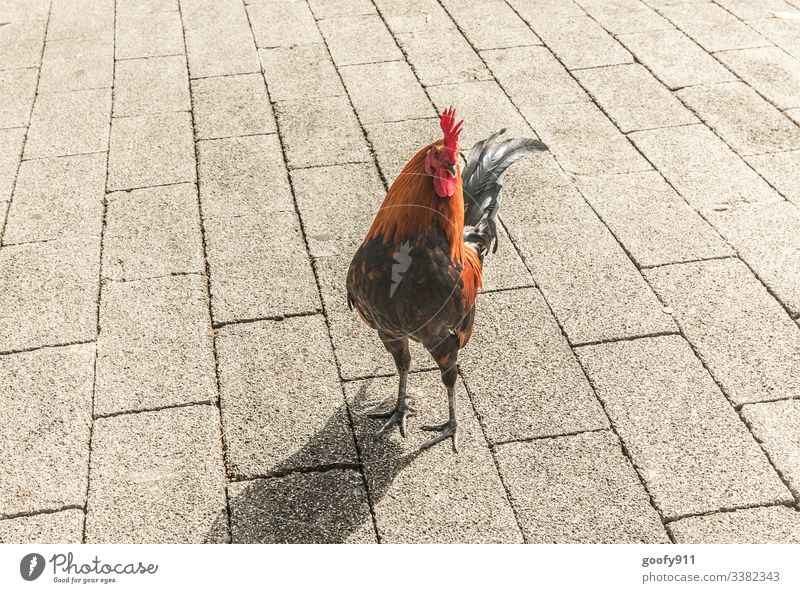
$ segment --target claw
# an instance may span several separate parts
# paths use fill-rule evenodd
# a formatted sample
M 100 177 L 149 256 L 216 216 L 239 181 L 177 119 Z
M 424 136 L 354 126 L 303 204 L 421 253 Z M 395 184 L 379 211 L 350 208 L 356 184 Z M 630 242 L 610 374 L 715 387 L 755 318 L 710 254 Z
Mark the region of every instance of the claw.
M 399 426 L 401 437 L 406 438 L 406 426 L 407 418 L 415 415 L 415 410 L 409 407 L 402 409 L 398 409 L 396 408 L 387 412 L 378 412 L 366 415 L 370 418 L 376 418 L 380 419 L 384 418 L 388 418 L 387 421 L 375 435 L 375 436 L 379 436 L 383 434 L 395 424 Z
M 439 425 L 428 425 L 420 427 L 422 430 L 441 433 L 436 436 L 422 445 L 419 450 L 426 450 L 443 441 L 452 437 L 453 441 L 452 440 L 453 451 L 458 454 L 458 446 L 457 423 L 449 421 Z

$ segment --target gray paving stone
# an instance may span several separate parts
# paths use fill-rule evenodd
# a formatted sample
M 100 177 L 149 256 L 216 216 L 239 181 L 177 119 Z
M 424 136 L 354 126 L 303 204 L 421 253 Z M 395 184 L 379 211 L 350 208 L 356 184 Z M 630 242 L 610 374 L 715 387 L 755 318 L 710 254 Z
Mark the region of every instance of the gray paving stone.
M 500 470 L 528 543 L 668 543 L 667 536 L 656 512 L 650 504 L 646 493 L 615 437 L 606 431 L 497 446 L 496 455 Z
M 655 503 L 667 519 L 749 505 L 791 502 L 791 496 L 759 446 L 682 336 L 666 336 L 587 347 L 577 349 L 578 356 L 633 462 L 642 476 Z
M 206 220 L 206 246 L 210 272 L 213 321 L 220 323 L 319 311 L 320 306 L 310 262 L 307 257 L 298 221 L 294 212 L 276 210 L 268 216 L 256 216 Z
M 216 383 L 208 307 L 205 278 L 197 275 L 145 279 L 134 282 L 109 282 L 104 285 L 101 301 L 95 403 L 95 413 L 100 415 L 201 402 L 213 402 L 216 398 Z
M 407 63 L 398 61 L 340 67 L 340 72 L 360 120 L 363 124 L 387 121 L 397 121 L 433 117 L 437 115 L 426 95 Z
M 108 190 L 139 188 L 156 185 L 195 181 L 195 155 L 191 116 L 188 112 L 156 114 L 113 119 L 112 126 L 109 157 Z
M 674 30 L 663 30 L 621 35 L 617 38 L 634 56 L 671 90 L 693 85 L 737 80 L 735 76 L 720 64 L 709 54 L 680 31 Z
M 20 127 L 27 127 L 34 100 L 37 81 L 37 69 L 19 69 L 17 70 L 0 71 L 0 129 Z
M 576 182 L 583 195 L 625 248 L 638 266 L 655 266 L 692 260 L 712 258 L 733 255 L 733 251 L 695 211 L 666 183 L 657 171 L 621 175 L 585 176 L 577 178 Z
M 292 171 L 291 178 L 298 207 L 308 239 L 309 250 L 313 258 L 337 258 L 348 265 L 356 248 L 363 240 L 371 225 L 386 192 L 372 163 L 363 163 L 311 168 Z
M 402 54 L 382 20 L 378 15 L 362 15 L 327 19 L 319 22 L 319 27 L 326 41 L 332 57 L 337 66 L 387 61 L 402 59 Z
M 789 200 L 800 206 L 800 151 L 788 151 L 788 152 L 750 156 L 744 159 L 780 193 Z
M 239 479 L 246 479 L 276 472 L 341 463 L 356 463 L 357 457 L 332 352 L 323 316 L 314 315 L 284 319 L 280 321 L 262 321 L 223 328 L 217 340 L 219 364 L 222 415 L 227 447 L 227 466 L 231 475 Z
M 0 251 L 0 323 L 4 329 L 0 337 L 0 352 L 33 348 L 41 346 L 93 340 L 96 336 L 100 244 L 98 236 L 3 247 Z
M 111 108 L 111 89 L 96 89 L 43 95 L 39 95 L 35 101 L 25 148 L 25 158 L 38 158 L 52 156 L 60 156 L 105 151 L 108 147 L 108 139 Z
M 490 443 L 558 435 L 608 427 L 608 422 L 568 344 L 538 291 L 532 288 L 480 295 L 475 329 L 469 344 L 461 353 L 459 364 Z
M 14 519 L 0 520 L 0 544 L 80 544 L 82 540 L 84 514 L 82 510 L 76 509 L 69 509 L 61 512 L 19 517 Z
M 546 48 L 533 46 L 484 51 L 480 53 L 497 80 L 509 94 L 519 108 L 527 113 L 534 113 L 539 108 L 545 106 L 591 100 L 570 74 Z
M 738 50 L 719 53 L 716 57 L 729 68 L 781 110 L 791 108 L 800 107 L 800 62 L 777 47 L 764 47 L 760 48 Z
M 697 118 L 690 112 L 657 80 L 641 64 L 628 64 L 577 71 L 574 74 L 578 80 L 623 133 L 639 130 L 698 123 Z
M 577 174 L 590 174 L 623 173 L 650 170 L 651 166 L 638 152 L 597 106 L 589 102 L 579 102 L 565 105 L 553 105 L 529 112 L 523 111 L 540 137 L 548 146 L 566 171 Z
M 397 39 L 415 72 L 424 86 L 484 80 L 489 80 L 491 76 L 479 57 L 472 49 L 466 40 L 457 29 L 442 29 L 433 34 L 426 30 L 398 34 Z
M 645 275 L 667 306 L 673 309 L 675 319 L 730 400 L 736 405 L 792 397 L 800 388 L 800 376 L 796 371 L 800 358 L 800 329 L 743 264 L 734 258 L 704 262 L 680 264 L 645 271 Z
M 740 82 L 697 86 L 680 90 L 677 94 L 708 125 L 737 152 L 744 155 L 783 151 L 800 148 L 800 128 L 761 97 L 750 87 Z
M 758 31 L 765 37 L 784 50 L 796 58 L 800 58 L 800 42 L 798 39 L 796 21 L 778 18 L 764 18 L 762 19 L 749 21 L 747 24 Z M 789 12 L 797 13 L 797 9 L 790 9 Z
M 107 39 L 95 40 L 67 39 L 56 41 L 48 41 L 45 46 L 38 89 L 40 93 L 111 87 L 114 75 L 114 47 L 113 40 Z
M 771 204 L 747 205 L 738 206 L 726 211 L 709 213 L 711 222 L 726 239 L 735 247 L 742 258 L 793 316 L 800 315 L 800 210 L 792 204 L 785 201 Z
M 571 185 L 564 179 L 552 157 L 547 154 L 540 154 L 518 162 L 504 179 L 503 220 L 543 293 L 573 344 L 630 337 L 675 330 L 675 327 L 633 264 L 618 245 L 615 239 Z
M 4 486 L 0 494 L 0 516 L 58 509 L 68 505 L 83 505 L 85 499 L 92 409 L 92 393 L 94 358 L 94 344 L 85 344 L 60 348 L 46 348 L 35 351 L 0 356 L 0 379 L 3 385 L 0 397 L 7 420 L 0 428 L 0 452 L 4 461 L 0 474 Z
M 64 39 L 90 39 L 113 38 L 114 32 L 115 13 L 113 0 L 54 0 L 51 4 L 51 9 L 47 33 L 48 41 Z
M 211 140 L 198 142 L 200 189 L 204 217 L 208 220 L 219 220 L 227 218 L 261 216 L 268 217 L 273 211 L 294 212 L 294 206 L 285 168 L 283 164 L 280 142 L 276 135 Z
M 271 99 L 275 101 L 294 100 L 344 95 L 344 89 L 324 43 L 318 43 L 284 48 L 263 49 L 259 51 Z
M 22 162 L 19 169 L 13 201 L 10 207 L 3 241 L 4 245 L 88 235 L 99 237 L 102 229 L 103 203 L 105 193 L 106 157 L 105 153 L 31 160 Z
M 650 8 L 638 0 L 577 0 L 580 5 L 602 26 L 611 33 L 615 35 L 656 30 L 673 29 L 672 25 Z
M 231 0 L 221 6 L 217 3 L 210 3 L 205 7 L 205 11 L 193 16 L 191 12 L 184 14 L 185 42 L 191 78 L 251 73 L 260 72 L 260 65 L 247 14 L 242 3 Z M 257 28 L 254 22 L 253 29 Z
M 750 0 L 716 0 L 716 3 L 723 7 L 736 16 L 744 20 L 767 18 L 772 17 L 773 12 L 778 12 L 787 11 L 792 12 L 796 9 L 782 0 L 762 0 L 758 2 L 753 2 Z
M 192 94 L 194 101 L 194 114 L 197 139 L 216 138 L 271 133 L 276 131 L 275 123 L 262 73 L 201 79 L 192 82 Z
M 763 446 L 777 469 L 787 481 L 795 497 L 800 496 L 800 436 L 800 401 L 795 399 L 768 403 L 747 405 L 742 408 L 743 415 L 754 435 Z
M 196 189 L 193 184 L 182 184 L 108 194 L 103 254 L 103 277 L 115 280 L 133 280 L 186 273 L 205 274 L 202 246 Z
M 179 12 L 156 12 L 158 13 L 122 14 L 117 15 L 116 36 L 116 59 L 138 58 L 175 55 L 184 53 L 183 29 Z
M 46 22 L 38 21 L 23 21 L 12 21 L 0 28 L 0 63 L 6 68 L 21 68 L 38 67 L 41 63 L 41 59 L 45 36 Z
M 184 56 L 163 57 L 125 60 L 116 62 L 115 73 L 113 115 L 117 117 L 152 114 L 163 112 L 189 111 L 191 107 L 186 60 Z
M 116 10 L 118 14 L 161 12 L 176 11 L 180 8 L 178 0 L 117 0 Z
M 218 409 L 208 404 L 97 419 L 94 426 L 92 448 L 91 473 L 86 522 L 86 541 L 90 543 L 198 543 L 221 539 L 215 520 L 226 513 L 222 451 Z
M 495 81 L 477 81 L 473 82 L 438 86 L 427 88 L 430 96 L 440 113 L 452 105 L 457 109 L 457 117 L 465 122 L 459 141 L 463 149 L 468 151 L 473 144 L 504 128 L 507 128 L 506 137 L 536 137 L 530 127 Z M 486 110 L 486 105 L 493 105 L 491 110 Z
M 396 395 L 396 377 L 346 383 L 346 392 L 354 417 L 354 423 L 377 526 L 382 543 L 473 543 L 522 542 L 522 538 L 492 457 L 462 383 L 457 383 L 457 416 L 459 420 L 459 454 L 455 454 L 447 443 L 421 453 L 417 449 L 432 435 L 419 429 L 420 425 L 441 422 L 447 415 L 447 397 L 438 372 L 413 373 L 409 379 L 408 392 L 414 399 L 419 416 L 409 419 L 408 439 L 402 439 L 396 430 L 377 437 L 373 435 L 381 423 L 364 415 L 378 406 L 387 408 Z
M 27 20 L 47 20 L 51 2 L 50 0 L 7 0 L 4 4 L 4 18 L 14 21 Z
M 365 126 L 369 140 L 375 152 L 380 169 L 387 182 L 392 183 L 408 161 L 419 150 L 438 139 L 437 135 L 439 123 L 436 119 L 393 122 L 370 124 Z
M 374 0 L 375 5 L 391 31 L 395 34 L 424 31 L 440 31 L 444 29 L 455 29 L 455 25 L 437 0 Z
M 444 0 L 443 4 L 475 49 L 479 50 L 541 44 L 541 42 L 522 19 L 515 12 L 508 4 L 496 2 L 492 0 L 472 0 L 465 2 L 461 0 Z
M 509 0 L 509 4 L 529 23 L 558 18 L 564 18 L 585 15 L 584 11 L 576 3 L 571 0 Z
M 779 201 L 780 197 L 749 167 L 703 124 L 631 133 L 629 137 L 633 142 L 687 201 L 696 209 L 701 210 L 744 202 L 766 202 Z
M 701 47 L 710 52 L 756 47 L 768 45 L 768 41 L 740 20 L 721 7 L 713 3 L 699 2 L 701 3 L 681 4 L 662 7 L 659 11 L 679 28 L 696 41 Z
M 337 17 L 363 15 L 376 13 L 376 9 L 370 0 L 309 0 L 309 5 L 316 19 L 324 19 Z
M 7 204 L 11 197 L 19 165 L 26 132 L 24 128 L 18 128 L 14 129 L 6 129 L 0 130 L 0 213 L 4 214 L 5 210 L 2 204 Z
M 482 272 L 483 292 L 490 291 L 507 290 L 512 288 L 533 287 L 535 282 L 522 261 L 504 227 L 500 223 L 497 227 L 498 235 L 497 239 L 498 247 L 497 252 L 492 254 L 490 259 L 484 263 Z
M 731 544 L 738 543 L 774 543 L 795 544 L 800 543 L 800 512 L 784 506 L 756 508 L 683 519 L 669 524 L 669 529 L 677 543 Z
M 247 9 L 256 43 L 259 48 L 282 47 L 289 47 L 313 43 L 318 43 L 322 41 L 316 22 L 307 2 L 300 0 L 291 0 L 287 1 L 270 1 L 248 4 Z
M 361 475 L 354 470 L 331 470 L 323 472 L 299 473 L 277 478 L 234 483 L 229 486 L 232 539 L 233 543 L 302 543 L 307 544 L 360 543 L 377 543 L 366 493 Z
M 633 62 L 632 55 L 610 35 L 595 21 L 586 15 L 560 19 L 538 19 L 531 24 L 535 32 L 569 70 Z
M 343 96 L 281 102 L 276 104 L 275 109 L 285 147 L 288 167 L 292 168 L 362 161 L 366 161 L 370 158 L 363 134 L 347 97 Z

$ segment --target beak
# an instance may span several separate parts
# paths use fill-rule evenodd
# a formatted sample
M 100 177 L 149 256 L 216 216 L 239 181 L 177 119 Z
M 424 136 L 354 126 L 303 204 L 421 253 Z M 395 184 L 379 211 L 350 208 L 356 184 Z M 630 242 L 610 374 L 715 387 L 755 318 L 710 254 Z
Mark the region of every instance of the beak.
M 453 165 L 449 165 L 445 166 L 445 170 L 446 170 L 454 177 L 456 177 L 456 166 L 454 163 Z

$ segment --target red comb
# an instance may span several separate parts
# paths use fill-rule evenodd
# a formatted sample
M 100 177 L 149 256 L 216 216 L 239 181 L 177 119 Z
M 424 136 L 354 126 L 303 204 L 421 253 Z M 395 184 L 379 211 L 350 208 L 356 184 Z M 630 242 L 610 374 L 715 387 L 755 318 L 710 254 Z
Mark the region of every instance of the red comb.
M 455 160 L 457 149 L 457 143 L 463 124 L 463 119 L 456 124 L 455 117 L 455 108 L 451 106 L 442 113 L 440 121 L 440 125 L 444 135 L 444 146 Z

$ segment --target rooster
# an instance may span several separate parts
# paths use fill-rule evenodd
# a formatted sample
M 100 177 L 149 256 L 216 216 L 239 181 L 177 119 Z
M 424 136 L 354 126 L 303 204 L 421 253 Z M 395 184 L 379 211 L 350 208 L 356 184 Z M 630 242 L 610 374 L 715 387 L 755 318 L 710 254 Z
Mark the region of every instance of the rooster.
M 458 450 L 455 392 L 458 352 L 468 341 L 473 330 L 476 297 L 481 286 L 483 259 L 493 245 L 497 249 L 496 220 L 500 203 L 501 176 L 510 165 L 525 156 L 548 148 L 540 141 L 526 138 L 495 142 L 503 130 L 474 145 L 467 156 L 463 175 L 460 169 L 458 140 L 464 120 L 456 123 L 455 110 L 450 106 L 440 117 L 443 138 L 422 148 L 407 164 L 391 186 L 366 237 L 352 259 L 347 276 L 348 303 L 369 327 L 377 331 L 384 346 L 393 357 L 399 376 L 397 404 L 391 411 L 375 413 L 369 417 L 388 419 L 377 434 L 381 435 L 396 424 L 405 438 L 407 418 L 414 413 L 406 391 L 410 365 L 409 338 L 421 343 L 437 363 L 448 396 L 449 420 L 441 425 L 421 427 L 439 434 L 423 445 L 423 450 L 451 437 L 454 451 Z

